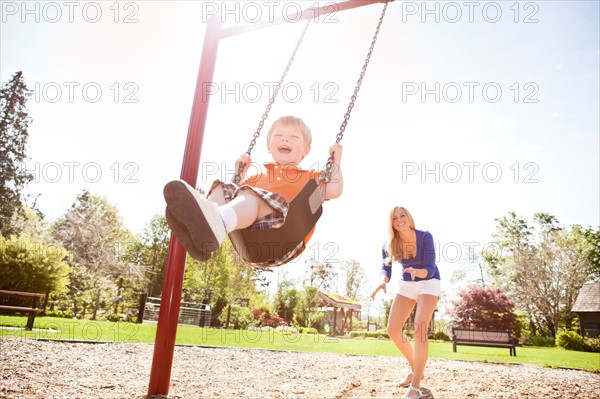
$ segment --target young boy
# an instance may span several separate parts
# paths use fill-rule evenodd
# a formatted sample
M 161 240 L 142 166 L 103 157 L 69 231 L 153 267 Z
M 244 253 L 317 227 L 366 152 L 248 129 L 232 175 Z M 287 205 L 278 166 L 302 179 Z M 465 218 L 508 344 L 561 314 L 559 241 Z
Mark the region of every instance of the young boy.
M 219 247 L 229 233 L 235 230 L 247 228 L 256 229 L 279 228 L 285 220 L 290 201 L 300 192 L 309 179 L 319 179 L 320 172 L 300 169 L 298 165 L 311 149 L 312 136 L 309 128 L 301 119 L 293 116 L 284 116 L 274 122 L 267 135 L 267 148 L 274 162 L 264 164 L 265 170 L 260 174 L 249 177 L 238 185 L 218 181 L 214 182 L 206 198 L 188 184 L 180 180 L 171 181 L 164 187 L 164 196 L 167 203 L 166 219 L 173 232 L 192 257 L 198 260 L 208 260 Z M 330 180 L 327 184 L 325 200 L 339 197 L 342 193 L 343 183 L 341 168 L 342 145 L 336 144 L 328 149 L 334 161 Z M 304 243 L 300 244 L 283 259 L 279 259 L 275 264 L 282 264 L 298 256 L 304 249 Z M 251 158 L 244 153 L 236 163 L 243 166 L 243 177 L 251 163 Z M 307 242 L 313 231 L 303 241 Z

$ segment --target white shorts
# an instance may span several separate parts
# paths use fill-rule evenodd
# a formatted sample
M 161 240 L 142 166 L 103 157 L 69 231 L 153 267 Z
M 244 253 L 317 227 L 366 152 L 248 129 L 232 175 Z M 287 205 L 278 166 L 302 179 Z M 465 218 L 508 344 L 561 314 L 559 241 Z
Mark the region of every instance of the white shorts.
M 428 295 L 438 296 L 439 297 L 441 289 L 441 281 L 438 279 L 429 279 L 427 280 L 413 281 L 409 281 L 399 280 L 396 284 L 396 294 L 401 295 L 414 300 L 417 300 L 418 296 L 423 294 Z

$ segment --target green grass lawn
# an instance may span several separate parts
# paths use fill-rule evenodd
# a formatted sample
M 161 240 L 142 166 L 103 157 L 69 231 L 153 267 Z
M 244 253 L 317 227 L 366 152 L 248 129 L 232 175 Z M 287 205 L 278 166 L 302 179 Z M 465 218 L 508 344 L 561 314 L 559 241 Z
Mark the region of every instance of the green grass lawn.
M 210 329 L 191 326 L 178 326 L 176 343 L 180 345 L 194 345 L 257 348 L 311 352 L 328 352 L 355 355 L 382 356 L 400 356 L 399 352 L 390 340 L 333 338 L 322 335 L 285 335 L 271 331 L 257 331 Z M 22 329 L 26 324 L 27 316 L 0 316 L 0 337 L 9 337 L 39 339 L 98 341 L 141 343 L 154 343 L 156 331 L 156 324 L 115 323 L 106 321 L 78 320 L 48 317 L 37 317 L 34 326 L 34 331 L 26 331 Z M 517 347 L 517 357 L 510 357 L 508 349 L 479 347 L 458 346 L 456 354 L 452 350 L 452 344 L 448 342 L 430 342 L 430 358 L 437 358 L 455 360 L 535 364 L 550 367 L 561 367 L 600 372 L 600 354 L 565 350 L 560 348 L 532 347 Z

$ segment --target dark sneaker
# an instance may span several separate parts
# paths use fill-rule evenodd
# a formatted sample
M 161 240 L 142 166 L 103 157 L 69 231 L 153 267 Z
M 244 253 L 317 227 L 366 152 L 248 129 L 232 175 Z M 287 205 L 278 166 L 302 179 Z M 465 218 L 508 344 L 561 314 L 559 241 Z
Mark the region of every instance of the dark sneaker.
M 203 253 L 210 257 L 220 246 L 227 236 L 226 230 L 216 203 L 211 202 L 183 180 L 175 180 L 168 183 L 164 188 L 163 192 L 167 205 L 167 209 L 170 214 L 171 223 L 167 221 L 177 237 L 192 256 L 192 251 L 196 254 Z
M 206 253 L 202 252 L 195 247 L 188 231 L 184 224 L 181 223 L 176 219 L 174 217 L 167 206 L 167 208 L 165 212 L 166 220 L 172 231 L 181 243 L 192 258 L 201 261 L 207 260 L 211 257 L 212 253 Z

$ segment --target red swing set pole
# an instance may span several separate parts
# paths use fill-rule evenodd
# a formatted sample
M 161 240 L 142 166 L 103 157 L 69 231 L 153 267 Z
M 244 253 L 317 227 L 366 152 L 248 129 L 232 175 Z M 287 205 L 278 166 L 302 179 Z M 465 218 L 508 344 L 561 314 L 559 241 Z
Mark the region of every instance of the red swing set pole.
M 344 2 L 306 10 L 299 16 L 283 16 L 266 23 L 222 29 L 220 18 L 216 14 L 208 19 L 204 40 L 184 154 L 180 178 L 192 186 L 196 186 L 202 144 L 207 117 L 210 94 L 204 92 L 206 85 L 212 83 L 215 67 L 219 41 L 223 38 L 280 24 L 305 19 L 316 18 L 321 15 L 338 12 L 375 3 L 384 3 L 389 0 L 350 0 Z M 186 251 L 172 233 L 170 241 L 163 284 L 156 336 L 148 390 L 148 395 L 167 395 L 169 391 L 175 343 L 185 267 Z

